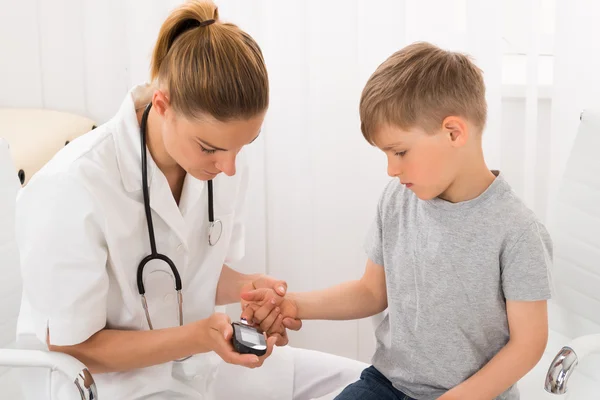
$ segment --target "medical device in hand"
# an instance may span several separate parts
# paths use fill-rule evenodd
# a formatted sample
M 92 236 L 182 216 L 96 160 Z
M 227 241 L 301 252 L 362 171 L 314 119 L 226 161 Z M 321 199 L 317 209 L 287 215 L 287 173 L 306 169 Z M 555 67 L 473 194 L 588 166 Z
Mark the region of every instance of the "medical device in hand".
M 255 328 L 247 324 L 242 318 L 241 322 L 232 322 L 233 332 L 232 340 L 234 349 L 241 354 L 254 354 L 258 356 L 263 356 L 267 350 L 267 344 L 264 335 Z

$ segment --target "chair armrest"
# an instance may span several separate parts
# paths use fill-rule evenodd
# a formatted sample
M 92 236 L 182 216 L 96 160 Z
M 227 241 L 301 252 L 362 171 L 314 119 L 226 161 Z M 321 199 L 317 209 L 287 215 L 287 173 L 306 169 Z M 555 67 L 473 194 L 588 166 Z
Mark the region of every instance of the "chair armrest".
M 555 394 L 563 394 L 567 392 L 567 386 L 569 378 L 581 360 L 592 353 L 600 352 L 600 334 L 590 334 L 574 339 L 560 350 L 553 360 L 546 375 L 545 386 L 546 391 Z
M 80 361 L 73 357 L 62 353 L 37 350 L 26 350 L 0 349 L 0 366 L 15 367 L 33 367 L 48 368 L 54 371 L 59 371 L 65 374 L 74 384 L 78 389 L 82 400 L 97 400 L 98 396 L 96 386 L 92 376 L 86 367 Z

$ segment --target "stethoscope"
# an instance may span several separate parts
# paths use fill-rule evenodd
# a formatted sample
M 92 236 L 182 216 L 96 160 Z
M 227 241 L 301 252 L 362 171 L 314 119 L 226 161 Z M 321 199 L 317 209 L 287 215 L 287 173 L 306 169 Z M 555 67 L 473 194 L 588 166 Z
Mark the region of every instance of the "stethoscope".
M 180 275 L 173 261 L 167 256 L 157 252 L 156 244 L 150 205 L 147 171 L 146 138 L 147 123 L 148 115 L 153 103 L 149 103 L 143 114 L 140 126 L 141 148 L 141 160 L 143 199 L 151 249 L 151 253 L 142 260 L 139 265 L 137 271 L 137 284 L 142 304 L 150 330 L 154 330 L 151 320 L 145 295 L 145 290 L 143 282 L 143 271 L 146 264 L 153 260 L 160 260 L 166 263 L 170 268 L 175 279 L 175 287 L 177 294 L 179 325 L 183 326 L 183 297 L 181 292 L 182 286 Z M 208 182 L 208 212 L 209 218 L 208 241 L 209 245 L 213 246 L 217 244 L 221 236 L 222 230 L 222 223 L 220 219 L 214 220 L 213 189 L 213 183 L 211 179 Z M 188 357 L 176 361 L 185 361 Z

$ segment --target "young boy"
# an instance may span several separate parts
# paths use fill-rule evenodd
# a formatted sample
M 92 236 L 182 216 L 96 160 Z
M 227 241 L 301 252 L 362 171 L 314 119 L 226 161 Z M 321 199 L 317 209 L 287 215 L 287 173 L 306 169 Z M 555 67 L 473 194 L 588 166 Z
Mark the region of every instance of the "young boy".
M 360 104 L 361 128 L 367 141 L 381 149 L 388 157 L 388 174 L 394 178 L 386 187 L 380 199 L 375 220 L 367 241 L 368 262 L 363 278 L 324 290 L 307 293 L 289 293 L 283 300 L 275 298 L 272 291 L 260 290 L 242 294 L 244 299 L 253 303 L 245 309 L 243 316 L 262 322 L 261 327 L 272 332 L 279 329 L 282 318 L 344 320 L 368 317 L 387 309 L 387 316 L 376 330 L 377 348 L 370 367 L 364 371 L 359 381 L 347 387 L 337 399 L 436 399 L 445 400 L 494 399 L 511 400 L 520 398 L 515 384 L 541 359 L 547 340 L 547 301 L 550 297 L 551 240 L 545 228 L 516 195 L 500 173 L 487 169 L 482 150 L 482 133 L 486 120 L 485 88 L 481 71 L 464 55 L 446 51 L 426 43 L 416 43 L 394 54 L 377 69 L 364 88 Z

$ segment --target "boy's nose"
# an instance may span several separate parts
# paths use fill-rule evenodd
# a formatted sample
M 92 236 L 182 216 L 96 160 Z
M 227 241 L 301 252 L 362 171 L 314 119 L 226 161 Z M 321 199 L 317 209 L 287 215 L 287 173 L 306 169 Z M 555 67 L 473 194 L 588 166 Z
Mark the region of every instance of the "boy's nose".
M 388 160 L 388 163 L 387 172 L 390 177 L 398 177 L 401 173 L 401 171 L 399 163 Z

